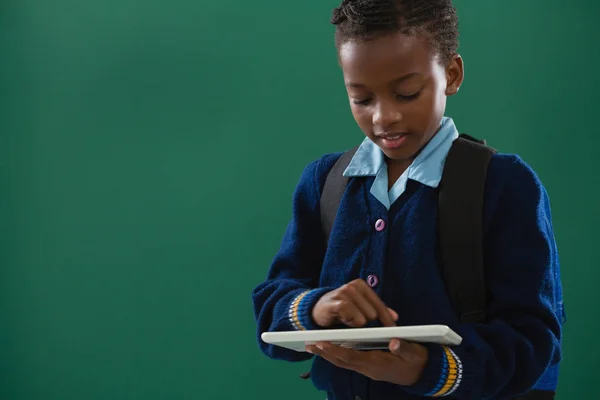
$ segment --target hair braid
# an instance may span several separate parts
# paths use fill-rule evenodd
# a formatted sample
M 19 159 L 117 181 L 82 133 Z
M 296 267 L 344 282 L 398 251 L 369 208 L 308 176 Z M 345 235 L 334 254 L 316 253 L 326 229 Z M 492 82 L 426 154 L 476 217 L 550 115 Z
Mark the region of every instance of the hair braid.
M 401 32 L 405 34 L 425 34 L 434 48 L 443 63 L 447 63 L 456 52 L 458 47 L 458 20 L 455 9 L 451 0 L 343 0 L 339 7 L 333 9 L 331 23 L 336 25 L 335 41 L 338 47 L 346 41 L 355 39 L 366 40 L 396 32 Z

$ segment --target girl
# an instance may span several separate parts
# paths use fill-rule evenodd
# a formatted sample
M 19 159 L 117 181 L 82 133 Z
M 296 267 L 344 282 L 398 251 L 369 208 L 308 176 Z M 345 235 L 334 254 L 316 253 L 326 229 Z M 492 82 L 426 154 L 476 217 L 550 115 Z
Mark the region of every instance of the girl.
M 327 244 L 321 229 L 319 201 L 325 178 L 340 154 L 329 154 L 306 166 L 293 196 L 293 216 L 265 281 L 254 290 L 253 299 L 259 337 L 262 332 L 327 328 L 342 324 L 346 327 L 447 324 L 464 338 L 457 348 L 392 341 L 388 351 L 359 352 L 323 343 L 307 348 L 308 353 L 298 353 L 259 342 L 264 353 L 275 360 L 302 361 L 314 356 L 312 378 L 316 387 L 328 393 L 328 400 L 355 399 L 394 400 L 447 396 L 458 399 L 513 399 L 527 392 L 552 396 L 557 384 L 557 365 L 560 359 L 562 304 L 558 260 L 547 194 L 534 172 L 516 155 L 495 154 L 487 172 L 484 214 L 484 252 L 489 301 L 486 324 L 461 323 L 451 305 L 440 274 L 437 235 L 437 191 L 447 153 L 458 134 L 453 120 L 444 116 L 447 97 L 457 93 L 464 79 L 463 61 L 458 52 L 458 20 L 451 0 L 345 0 L 333 13 L 336 45 L 353 116 L 366 136 L 343 174 L 350 179 Z

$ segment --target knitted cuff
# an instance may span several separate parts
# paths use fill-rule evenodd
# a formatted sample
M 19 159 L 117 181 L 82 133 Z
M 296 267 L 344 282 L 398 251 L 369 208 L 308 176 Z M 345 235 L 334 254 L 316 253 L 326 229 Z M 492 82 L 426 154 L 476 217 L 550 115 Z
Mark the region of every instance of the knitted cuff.
M 320 288 L 318 289 L 304 291 L 294 298 L 291 303 L 289 309 L 289 321 L 296 330 L 316 330 L 321 328 L 312 320 L 312 310 L 317 301 L 326 293 L 333 289 L 329 288 Z
M 433 345 L 428 345 L 429 359 L 421 378 L 415 385 L 406 388 L 407 391 L 417 395 L 431 397 L 442 397 L 452 395 L 464 382 L 463 364 L 461 360 L 451 348 L 445 346 Z

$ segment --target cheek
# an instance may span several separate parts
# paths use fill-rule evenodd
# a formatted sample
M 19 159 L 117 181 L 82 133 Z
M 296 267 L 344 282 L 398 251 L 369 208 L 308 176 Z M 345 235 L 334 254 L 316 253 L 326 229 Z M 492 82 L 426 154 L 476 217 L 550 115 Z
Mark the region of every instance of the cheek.
M 431 128 L 433 126 L 437 125 L 443 116 L 445 108 L 445 97 L 443 91 L 441 94 L 436 88 L 432 88 L 432 90 L 428 91 L 416 101 L 411 104 L 409 113 L 407 109 L 406 119 L 409 120 L 413 124 L 417 131 L 424 132 L 428 132 Z
M 440 122 L 444 114 L 446 106 L 446 96 L 443 88 L 438 87 L 433 94 L 431 100 L 431 110 L 430 123 L 432 129 L 437 129 L 437 126 Z
M 368 111 L 368 107 L 362 107 L 352 104 L 351 109 L 352 114 L 356 122 L 359 126 L 366 134 L 370 134 L 372 123 L 372 114 Z
M 438 73 L 438 78 L 434 80 L 432 87 L 432 108 L 435 112 L 441 116 L 444 113 L 446 104 L 446 81 L 444 73 L 441 69 Z

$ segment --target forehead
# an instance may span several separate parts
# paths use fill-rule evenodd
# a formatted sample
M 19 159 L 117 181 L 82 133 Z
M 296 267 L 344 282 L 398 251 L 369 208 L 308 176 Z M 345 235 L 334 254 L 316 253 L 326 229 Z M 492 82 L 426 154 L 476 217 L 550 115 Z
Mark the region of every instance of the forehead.
M 348 41 L 341 45 L 339 52 L 340 64 L 343 70 L 346 81 L 358 82 L 362 83 L 375 80 L 395 79 L 403 75 L 415 72 L 425 74 L 431 70 L 435 57 L 426 39 L 419 35 L 406 35 L 399 32 L 365 41 Z

